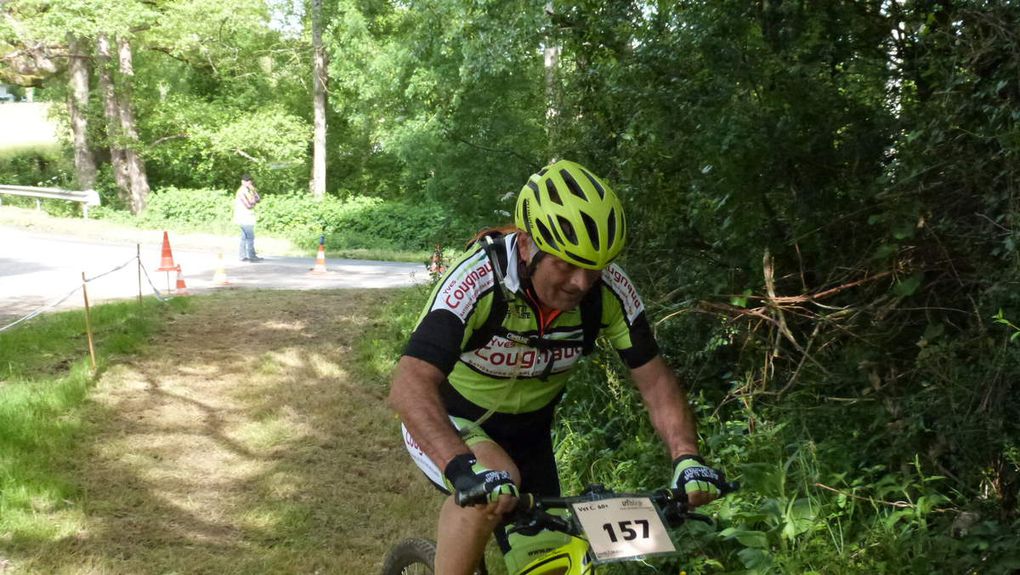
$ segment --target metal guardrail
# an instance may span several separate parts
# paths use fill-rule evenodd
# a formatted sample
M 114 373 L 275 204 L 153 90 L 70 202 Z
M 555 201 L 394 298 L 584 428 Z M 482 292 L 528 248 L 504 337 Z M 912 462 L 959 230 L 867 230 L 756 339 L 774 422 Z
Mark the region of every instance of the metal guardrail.
M 36 198 L 37 209 L 41 209 L 41 199 L 56 199 L 77 202 L 82 204 L 83 215 L 87 220 L 89 207 L 100 205 L 100 195 L 94 190 L 75 191 L 56 188 L 23 186 L 0 185 L 0 194 L 16 195 Z M 2 205 L 2 198 L 0 198 L 0 205 Z

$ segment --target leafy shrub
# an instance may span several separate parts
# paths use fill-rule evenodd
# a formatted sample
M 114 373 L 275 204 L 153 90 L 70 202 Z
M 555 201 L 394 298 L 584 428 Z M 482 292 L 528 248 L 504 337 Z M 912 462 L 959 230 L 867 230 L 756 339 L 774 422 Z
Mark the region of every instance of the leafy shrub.
M 7 148 L 0 151 L 0 182 L 11 185 L 58 187 L 72 187 L 74 175 L 73 159 L 64 153 L 60 147 L 39 145 Z
M 311 129 L 304 120 L 276 106 L 265 107 L 253 111 L 241 110 L 189 96 L 174 95 L 165 104 L 153 108 L 145 123 L 154 133 L 171 135 L 146 151 L 150 181 L 157 188 L 167 185 L 201 188 L 237 187 L 241 174 L 250 172 L 259 188 L 267 190 L 295 190 L 305 185 L 308 172 L 308 144 Z
M 190 229 L 225 230 L 232 227 L 232 194 L 223 190 L 205 189 L 183 189 L 167 187 L 150 194 L 147 207 L 138 222 L 145 227 L 164 227 L 169 223 L 178 228 Z
M 344 200 L 328 197 L 320 202 L 306 194 L 264 197 L 259 209 L 259 225 L 268 232 L 283 235 L 302 246 L 317 243 L 321 235 L 326 235 L 330 246 L 345 248 L 384 248 L 414 250 L 430 249 L 436 243 L 446 244 L 460 241 L 468 235 L 460 224 L 441 207 L 436 205 L 414 205 L 386 201 L 376 198 L 357 196 Z
M 6 148 L 0 151 L 0 184 L 75 189 L 73 159 L 58 146 L 35 145 Z M 81 217 L 81 204 L 60 200 L 42 200 L 41 205 L 43 210 L 52 215 L 66 217 Z M 16 196 L 5 194 L 0 197 L 4 204 L 22 207 L 36 207 L 36 198 Z
M 354 195 L 344 201 L 331 196 L 319 201 L 305 193 L 284 195 L 264 194 L 257 209 L 259 231 L 287 238 L 299 246 L 317 246 L 321 235 L 325 235 L 330 249 L 380 249 L 418 251 L 431 250 L 437 243 L 444 246 L 461 244 L 471 235 L 466 226 L 438 205 L 413 205 Z M 158 228 L 170 226 L 183 229 L 233 233 L 233 191 L 168 187 L 152 191 L 146 211 L 134 222 L 141 226 Z M 95 210 L 98 218 L 127 221 L 130 217 L 110 207 L 102 207 Z

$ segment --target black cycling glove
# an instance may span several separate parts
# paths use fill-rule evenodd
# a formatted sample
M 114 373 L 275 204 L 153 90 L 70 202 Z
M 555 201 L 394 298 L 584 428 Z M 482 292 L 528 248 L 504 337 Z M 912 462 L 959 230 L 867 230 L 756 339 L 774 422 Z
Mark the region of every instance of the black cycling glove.
M 500 495 L 510 495 L 515 497 L 519 495 L 518 489 L 512 480 L 510 473 L 506 471 L 496 471 L 488 469 L 478 463 L 476 457 L 470 453 L 466 453 L 457 456 L 450 460 L 444 471 L 446 487 L 454 493 L 456 504 L 464 506 L 496 501 Z
M 708 466 L 700 456 L 692 455 L 685 455 L 674 460 L 674 466 L 673 487 L 683 489 L 687 495 L 697 492 L 709 493 L 714 498 L 719 497 L 722 490 L 726 488 L 727 484 L 723 473 Z

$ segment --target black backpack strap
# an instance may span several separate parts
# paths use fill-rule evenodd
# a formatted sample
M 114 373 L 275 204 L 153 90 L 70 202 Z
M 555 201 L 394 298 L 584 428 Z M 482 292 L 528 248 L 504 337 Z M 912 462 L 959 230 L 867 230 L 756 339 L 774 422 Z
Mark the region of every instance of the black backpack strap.
M 506 265 L 506 254 L 503 248 L 502 235 L 497 233 L 484 235 L 479 241 L 489 259 L 494 276 L 493 298 L 489 314 L 482 326 L 473 333 L 466 344 L 464 351 L 470 351 L 483 347 L 501 330 L 508 310 L 507 295 L 507 290 L 504 284 Z

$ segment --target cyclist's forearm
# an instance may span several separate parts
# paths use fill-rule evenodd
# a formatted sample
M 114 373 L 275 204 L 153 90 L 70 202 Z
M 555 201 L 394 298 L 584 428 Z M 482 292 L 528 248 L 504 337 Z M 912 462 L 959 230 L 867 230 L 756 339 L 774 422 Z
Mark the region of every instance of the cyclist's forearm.
M 458 435 L 450 422 L 448 414 L 440 399 L 438 389 L 445 377 L 439 369 L 424 361 L 404 355 L 399 361 L 394 375 L 388 400 L 389 406 L 395 410 L 411 435 L 425 453 L 442 469 L 455 456 L 469 452 L 468 448 Z
M 699 454 L 696 427 L 696 421 L 687 399 L 686 393 L 673 372 L 661 357 L 656 357 L 648 363 L 632 371 L 632 375 L 648 410 L 653 426 L 670 451 L 670 455 L 674 459 L 682 455 Z

